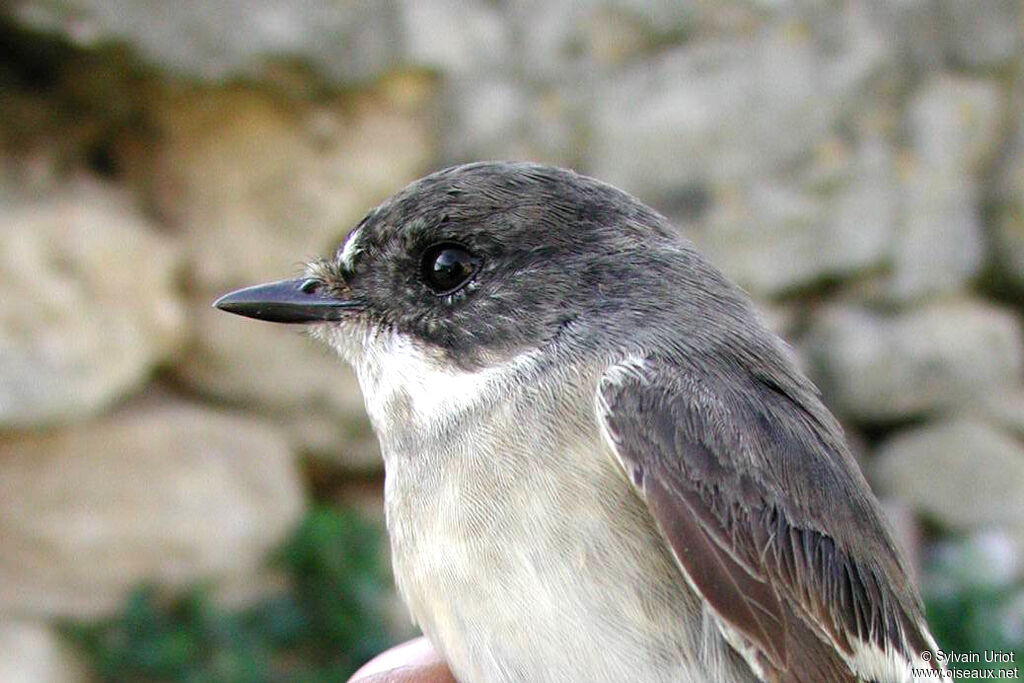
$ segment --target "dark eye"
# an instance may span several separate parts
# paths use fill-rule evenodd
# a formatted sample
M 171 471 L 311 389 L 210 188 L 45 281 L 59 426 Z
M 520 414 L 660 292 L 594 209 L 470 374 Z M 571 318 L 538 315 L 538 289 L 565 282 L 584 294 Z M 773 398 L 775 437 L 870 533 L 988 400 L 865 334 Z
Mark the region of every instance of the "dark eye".
M 422 276 L 427 285 L 438 294 L 448 294 L 454 292 L 466 283 L 479 267 L 481 260 L 472 254 L 465 248 L 457 244 L 444 243 L 430 246 L 424 253 L 421 266 Z

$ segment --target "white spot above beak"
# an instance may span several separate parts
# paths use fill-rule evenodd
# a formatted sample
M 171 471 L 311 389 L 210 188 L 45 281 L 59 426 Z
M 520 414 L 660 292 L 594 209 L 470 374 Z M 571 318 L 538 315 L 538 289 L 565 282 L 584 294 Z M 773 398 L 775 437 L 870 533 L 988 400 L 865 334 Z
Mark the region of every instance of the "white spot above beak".
M 345 242 L 340 255 L 340 261 L 343 267 L 350 270 L 353 266 L 353 261 L 359 250 L 358 242 L 362 229 L 358 228 L 351 232 Z

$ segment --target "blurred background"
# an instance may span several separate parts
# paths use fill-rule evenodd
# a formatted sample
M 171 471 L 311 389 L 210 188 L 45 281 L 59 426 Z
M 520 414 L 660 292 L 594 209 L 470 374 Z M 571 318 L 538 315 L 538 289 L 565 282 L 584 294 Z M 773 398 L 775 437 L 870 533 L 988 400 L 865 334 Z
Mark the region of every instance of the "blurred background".
M 338 359 L 296 331 L 213 312 L 209 302 L 231 288 L 297 274 L 304 259 L 329 253 L 368 208 L 418 176 L 456 162 L 494 158 L 529 159 L 568 166 L 619 185 L 659 209 L 758 300 L 770 325 L 789 340 L 837 415 L 913 562 L 940 646 L 955 651 L 1016 648 L 1019 667 L 1024 639 L 1024 17 L 1019 0 L 688 0 L 315 2 L 311 0 L 19 0 L 0 6 L 0 682 L 339 680 L 375 651 L 414 632 L 390 587 L 381 509 L 381 465 L 354 380 Z

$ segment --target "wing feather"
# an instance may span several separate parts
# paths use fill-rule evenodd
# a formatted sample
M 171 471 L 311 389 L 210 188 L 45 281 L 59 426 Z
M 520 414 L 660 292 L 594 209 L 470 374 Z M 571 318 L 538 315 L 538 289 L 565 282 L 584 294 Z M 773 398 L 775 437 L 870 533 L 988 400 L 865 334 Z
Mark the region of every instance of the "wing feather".
M 685 496 L 669 489 L 661 480 L 651 478 L 645 487 L 647 501 L 654 516 L 659 520 L 677 558 L 686 567 L 688 578 L 722 617 L 747 637 L 757 643 L 776 668 L 785 667 L 785 625 L 781 606 L 774 589 L 740 563 L 721 542 L 720 536 L 709 532 L 701 524 L 699 514 L 687 505 Z M 678 515 L 677 509 L 680 502 L 688 508 Z M 678 542 L 685 539 L 685 544 Z
M 728 385 L 712 376 L 695 376 L 666 359 L 647 358 L 611 368 L 599 387 L 598 414 L 614 453 L 647 505 L 688 581 L 703 598 L 731 643 L 739 639 L 741 653 L 767 681 L 910 681 L 911 666 L 926 666 L 919 653 L 936 647 L 924 624 L 921 606 L 879 508 L 845 446 L 838 427 L 812 393 L 782 389 L 779 384 L 750 374 L 738 386 L 733 375 Z

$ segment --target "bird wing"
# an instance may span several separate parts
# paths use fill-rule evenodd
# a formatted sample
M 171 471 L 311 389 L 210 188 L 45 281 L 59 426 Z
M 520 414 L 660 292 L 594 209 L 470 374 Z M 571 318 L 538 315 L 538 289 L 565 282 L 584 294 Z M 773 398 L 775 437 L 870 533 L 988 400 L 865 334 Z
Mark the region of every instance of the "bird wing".
M 729 374 L 729 383 L 712 373 L 697 374 L 670 360 L 647 357 L 612 366 L 603 376 L 597 396 L 598 419 L 614 454 L 648 508 L 690 586 L 701 595 L 723 635 L 760 677 L 769 681 L 910 681 L 913 666 L 929 667 L 921 653 L 936 647 L 924 624 L 921 607 L 878 506 L 842 440 L 841 431 L 819 402 L 815 410 L 771 379 L 737 371 Z

